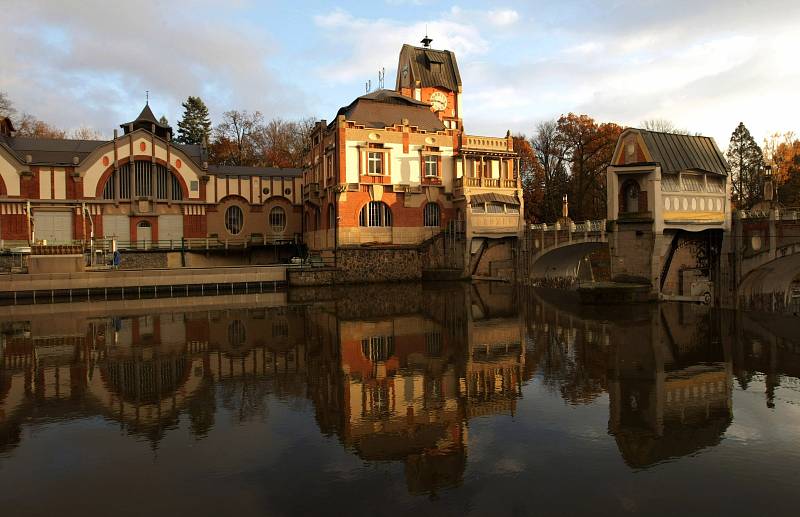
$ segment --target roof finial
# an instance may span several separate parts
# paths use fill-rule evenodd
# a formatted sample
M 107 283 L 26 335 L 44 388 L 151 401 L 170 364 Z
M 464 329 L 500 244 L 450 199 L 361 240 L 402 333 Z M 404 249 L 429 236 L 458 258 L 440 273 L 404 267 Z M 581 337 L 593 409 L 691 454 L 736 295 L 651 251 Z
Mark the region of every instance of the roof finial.
M 425 36 L 421 41 L 421 42 L 425 48 L 429 48 L 432 41 L 432 39 L 428 37 L 427 29 L 427 25 L 426 23 L 425 30 Z
M 146 105 L 149 105 L 149 90 L 146 90 Z

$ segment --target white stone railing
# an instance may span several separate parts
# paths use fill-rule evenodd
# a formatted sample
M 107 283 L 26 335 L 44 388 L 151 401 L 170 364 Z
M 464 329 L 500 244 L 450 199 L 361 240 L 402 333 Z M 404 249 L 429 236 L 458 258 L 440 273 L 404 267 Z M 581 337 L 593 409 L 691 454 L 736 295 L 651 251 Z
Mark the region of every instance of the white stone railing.
M 736 213 L 736 217 L 740 219 L 765 219 L 784 220 L 791 221 L 800 220 L 800 209 L 796 208 L 777 208 L 773 209 L 761 209 L 739 210 Z

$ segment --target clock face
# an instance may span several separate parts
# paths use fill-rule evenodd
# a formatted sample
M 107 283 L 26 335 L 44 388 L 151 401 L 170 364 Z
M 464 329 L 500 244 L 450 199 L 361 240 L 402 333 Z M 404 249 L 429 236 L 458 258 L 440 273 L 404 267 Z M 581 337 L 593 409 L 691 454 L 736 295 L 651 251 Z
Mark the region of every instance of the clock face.
M 443 111 L 448 106 L 447 97 L 444 93 L 436 91 L 431 95 L 429 100 L 433 107 L 434 111 Z

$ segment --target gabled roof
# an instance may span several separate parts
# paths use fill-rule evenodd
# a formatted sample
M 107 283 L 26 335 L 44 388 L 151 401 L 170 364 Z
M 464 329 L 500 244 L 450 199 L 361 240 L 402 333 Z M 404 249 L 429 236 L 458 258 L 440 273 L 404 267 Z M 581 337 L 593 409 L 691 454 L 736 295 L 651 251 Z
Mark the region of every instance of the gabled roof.
M 350 105 L 342 108 L 337 112 L 337 116 L 344 115 L 346 119 L 369 128 L 376 128 L 380 129 L 402 123 L 403 119 L 407 119 L 409 124 L 423 130 L 433 132 L 446 130 L 444 124 L 430 109 L 430 105 L 406 96 L 392 90 L 379 90 L 356 98 Z
M 26 163 L 26 156 L 31 155 L 31 164 L 41 164 L 61 166 L 70 166 L 76 164 L 74 160 L 77 156 L 77 163 L 82 162 L 88 155 L 107 141 L 95 140 L 75 140 L 20 137 L 6 138 L 2 141 L 13 153 L 21 163 Z
M 407 44 L 402 47 L 400 54 L 397 79 L 397 90 L 401 87 L 401 77 L 402 69 L 406 63 L 410 64 L 410 73 L 413 80 L 419 81 L 419 87 L 442 87 L 454 92 L 461 92 L 462 83 L 455 56 L 452 51 L 442 50 L 436 50 L 429 48 L 412 46 Z
M 728 175 L 729 167 L 723 155 L 717 146 L 713 138 L 702 136 L 697 136 L 667 133 L 632 128 L 625 131 L 634 131 L 640 134 L 653 160 L 661 166 L 662 173 L 676 173 L 687 170 L 698 170 L 721 175 Z

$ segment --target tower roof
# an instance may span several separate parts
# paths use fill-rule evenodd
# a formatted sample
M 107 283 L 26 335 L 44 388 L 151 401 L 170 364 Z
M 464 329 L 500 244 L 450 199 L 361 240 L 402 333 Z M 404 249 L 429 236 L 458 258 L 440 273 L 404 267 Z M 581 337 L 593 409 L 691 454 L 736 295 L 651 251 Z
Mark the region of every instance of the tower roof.
M 135 120 L 121 125 L 123 129 L 127 128 L 129 125 L 133 124 L 136 126 L 140 124 L 146 123 L 149 127 L 150 124 L 154 124 L 159 127 L 164 128 L 169 128 L 170 126 L 162 124 L 155 116 L 150 108 L 149 103 L 144 106 L 142 110 Z
M 152 132 L 154 127 L 155 129 L 154 133 L 161 138 L 171 138 L 172 134 L 172 130 L 171 126 L 162 123 L 155 117 L 147 102 L 136 119 L 130 122 L 122 124 L 120 126 L 126 134 L 137 129 L 143 129 Z
M 408 74 L 412 87 L 442 87 L 454 92 L 462 92 L 462 83 L 455 55 L 452 51 L 432 49 L 428 47 L 417 47 L 405 44 L 400 51 L 397 80 L 397 89 L 399 90 L 404 79 L 403 74 Z

